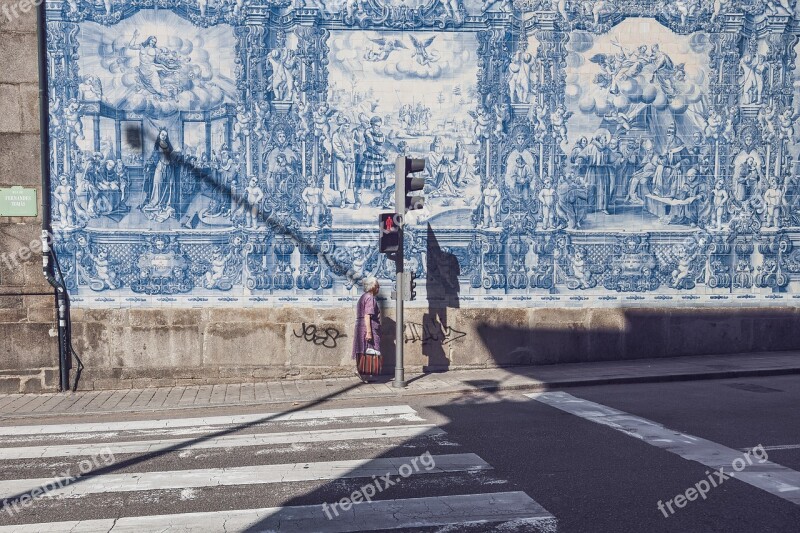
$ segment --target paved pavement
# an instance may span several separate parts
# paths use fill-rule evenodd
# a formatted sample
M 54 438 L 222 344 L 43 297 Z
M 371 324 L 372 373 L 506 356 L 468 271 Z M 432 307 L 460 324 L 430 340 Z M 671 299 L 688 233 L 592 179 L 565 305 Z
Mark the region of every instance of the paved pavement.
M 318 380 L 289 380 L 253 383 L 102 391 L 85 391 L 62 394 L 57 393 L 0 395 L 0 418 L 19 416 L 45 416 L 53 414 L 125 412 L 298 402 L 319 401 L 323 399 L 404 398 L 420 395 L 512 390 L 538 391 L 577 386 L 777 375 L 800 373 L 800 352 L 771 352 L 767 353 L 672 358 L 486 369 L 429 374 L 407 375 L 408 385 L 405 389 L 392 388 L 390 377 L 383 377 L 375 383 L 363 384 L 355 377 Z

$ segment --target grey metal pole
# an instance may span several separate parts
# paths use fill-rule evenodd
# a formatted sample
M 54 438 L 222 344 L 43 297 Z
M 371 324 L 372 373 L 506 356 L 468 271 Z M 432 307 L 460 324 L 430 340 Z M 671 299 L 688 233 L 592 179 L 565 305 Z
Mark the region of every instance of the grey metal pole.
M 401 225 L 400 230 L 400 245 L 397 253 L 396 284 L 396 354 L 395 377 L 393 383 L 393 387 L 398 388 L 405 388 L 404 371 L 404 285 L 403 280 L 404 275 L 403 268 L 403 229 Z
M 404 279 L 404 234 L 405 212 L 405 196 L 406 158 L 398 155 L 395 165 L 395 210 L 399 216 L 397 221 L 399 236 L 399 246 L 395 256 L 396 270 L 396 353 L 395 378 L 392 387 L 399 388 L 405 388 L 403 356 L 404 352 Z

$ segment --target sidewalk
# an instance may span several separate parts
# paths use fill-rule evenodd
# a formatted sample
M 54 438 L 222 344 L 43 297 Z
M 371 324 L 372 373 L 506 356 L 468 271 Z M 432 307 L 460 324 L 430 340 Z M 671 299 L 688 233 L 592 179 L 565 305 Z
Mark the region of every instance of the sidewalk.
M 0 395 L 0 419 L 68 414 L 96 414 L 282 403 L 311 402 L 322 399 L 399 398 L 418 395 L 464 393 L 477 391 L 492 392 L 512 390 L 541 391 L 575 386 L 730 378 L 794 374 L 800 374 L 800 352 L 772 352 L 764 353 L 635 360 L 451 371 L 446 373 L 407 375 L 408 386 L 403 389 L 392 388 L 390 376 L 385 376 L 377 383 L 363 384 L 355 377 L 318 380 L 289 380 L 253 383 L 62 393 Z

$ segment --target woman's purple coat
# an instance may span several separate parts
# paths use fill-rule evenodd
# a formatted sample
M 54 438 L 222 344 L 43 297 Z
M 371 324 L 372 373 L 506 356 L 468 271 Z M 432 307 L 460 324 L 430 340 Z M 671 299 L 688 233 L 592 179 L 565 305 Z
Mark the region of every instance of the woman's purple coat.
M 380 308 L 375 297 L 372 293 L 366 292 L 360 298 L 356 307 L 356 319 L 352 353 L 352 358 L 355 359 L 357 354 L 365 352 L 367 348 L 371 347 L 380 353 L 381 339 Z M 369 344 L 366 340 L 366 320 L 371 320 L 373 340 Z

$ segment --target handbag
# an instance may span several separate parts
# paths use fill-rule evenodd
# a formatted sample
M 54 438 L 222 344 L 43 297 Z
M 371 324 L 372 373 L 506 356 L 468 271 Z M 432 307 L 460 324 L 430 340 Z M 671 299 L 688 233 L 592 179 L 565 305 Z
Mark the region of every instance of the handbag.
M 377 375 L 381 373 L 382 367 L 382 354 L 373 347 L 368 347 L 365 351 L 365 353 L 359 356 L 358 365 L 358 372 L 364 375 Z

